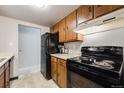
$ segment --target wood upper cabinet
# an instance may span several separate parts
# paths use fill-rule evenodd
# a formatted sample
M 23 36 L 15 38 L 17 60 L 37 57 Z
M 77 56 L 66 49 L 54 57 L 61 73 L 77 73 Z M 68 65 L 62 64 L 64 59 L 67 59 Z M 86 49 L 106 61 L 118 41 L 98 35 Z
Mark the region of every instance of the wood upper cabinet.
M 60 87 L 65 88 L 67 87 L 67 75 L 66 62 L 65 60 L 58 59 L 58 83 Z
M 73 12 L 69 15 L 66 17 L 66 40 L 68 41 L 72 41 L 77 39 L 77 35 L 74 31 L 74 30 L 76 27 L 76 11 Z
M 75 28 L 76 26 L 76 11 L 73 12 L 66 17 L 66 22 L 68 29 L 72 29 L 71 30 Z
M 57 82 L 57 58 L 53 57 L 51 57 L 51 75 L 53 80 Z
M 95 5 L 94 8 L 94 17 L 96 18 L 103 15 L 108 13 L 112 11 L 112 6 L 110 5 Z
M 53 28 L 53 32 L 59 32 L 59 24 L 58 23 L 54 25 Z
M 0 67 L 0 88 L 4 88 L 5 86 L 5 79 L 4 81 L 5 77 L 4 70 L 4 66 Z
M 96 18 L 100 16 L 104 15 L 113 11 L 123 7 L 123 5 L 95 5 L 94 8 L 94 17 Z
M 64 18 L 63 20 L 59 22 L 59 42 L 65 42 L 66 40 L 66 20 Z
M 85 22 L 89 20 L 93 19 L 93 6 L 91 5 L 84 5 L 80 6 L 77 10 L 77 24 L 79 24 L 83 22 Z
M 77 11 L 75 11 L 73 12 L 66 17 L 62 20 L 52 27 L 51 28 L 51 32 L 59 32 L 59 42 L 61 43 L 75 41 L 83 41 L 83 36 L 74 32 L 75 27 L 76 29 L 77 23 Z
M 59 42 L 62 43 L 66 42 L 79 41 L 83 41 L 83 35 L 78 34 L 74 32 L 74 30 L 78 25 L 82 23 L 96 18 L 104 15 L 118 9 L 122 8 L 124 5 L 81 5 L 79 8 L 67 16 L 62 20 L 56 24 L 51 28 L 51 32 L 59 32 Z

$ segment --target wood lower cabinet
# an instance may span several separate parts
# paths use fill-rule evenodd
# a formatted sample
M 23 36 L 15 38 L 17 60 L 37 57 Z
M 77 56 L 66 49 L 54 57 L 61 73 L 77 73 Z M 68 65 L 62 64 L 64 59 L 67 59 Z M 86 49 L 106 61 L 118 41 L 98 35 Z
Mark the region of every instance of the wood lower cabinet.
M 65 60 L 58 59 L 58 85 L 59 83 L 60 87 L 65 88 L 67 87 L 67 75 L 66 62 Z
M 77 24 L 81 24 L 82 23 L 90 20 L 93 19 L 93 5 L 84 5 L 80 6 L 77 10 Z
M 4 67 L 3 65 L 0 69 L 0 88 L 4 88 L 5 86 L 5 79 L 4 81 L 5 77 L 4 71 Z
M 57 58 L 53 57 L 51 57 L 51 75 L 53 80 L 57 82 Z
M 10 87 L 10 68 L 9 63 L 8 61 L 5 65 L 5 78 L 6 76 L 5 81 L 5 87 L 8 88 Z
M 12 60 L 9 60 L 9 61 L 5 63 L 1 68 L 0 66 L 0 88 L 9 88 L 10 86 L 10 61 Z
M 67 74 L 66 61 L 55 57 L 51 57 L 51 75 L 53 80 L 62 88 L 66 88 L 67 86 Z

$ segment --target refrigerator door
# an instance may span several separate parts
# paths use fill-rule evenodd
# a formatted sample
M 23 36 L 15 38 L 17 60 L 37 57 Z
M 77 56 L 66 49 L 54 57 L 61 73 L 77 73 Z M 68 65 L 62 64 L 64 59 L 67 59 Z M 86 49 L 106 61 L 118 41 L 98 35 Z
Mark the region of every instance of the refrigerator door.
M 58 33 L 51 33 L 49 39 L 49 43 L 48 47 L 49 53 L 48 51 L 49 54 L 58 53 Z
M 41 72 L 44 77 L 47 78 L 46 75 L 47 71 L 46 73 L 47 68 L 46 70 L 47 55 L 46 54 L 47 50 L 46 45 L 47 47 L 47 42 L 46 42 L 48 35 L 48 33 L 46 33 L 42 35 L 41 38 Z
M 46 79 L 51 79 L 51 61 L 50 54 L 53 53 L 57 53 L 58 51 L 58 47 L 57 49 L 58 43 L 58 39 L 57 41 L 58 37 L 57 35 L 59 35 L 54 33 L 53 35 L 53 33 L 51 34 L 52 33 L 47 33 L 41 36 L 41 72 Z
M 41 47 L 41 72 L 46 78 L 46 58 L 45 47 Z
M 41 38 L 41 46 L 44 47 L 48 46 L 48 41 L 47 40 L 49 36 L 49 33 L 46 33 L 42 35 Z

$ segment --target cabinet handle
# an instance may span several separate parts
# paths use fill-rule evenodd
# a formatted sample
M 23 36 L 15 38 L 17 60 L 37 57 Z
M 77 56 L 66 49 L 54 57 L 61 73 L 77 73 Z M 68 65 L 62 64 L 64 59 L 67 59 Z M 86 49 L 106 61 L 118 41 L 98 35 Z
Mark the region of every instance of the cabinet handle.
M 22 52 L 22 50 L 19 50 L 19 52 Z
M 89 7 L 89 12 L 91 12 L 91 7 Z

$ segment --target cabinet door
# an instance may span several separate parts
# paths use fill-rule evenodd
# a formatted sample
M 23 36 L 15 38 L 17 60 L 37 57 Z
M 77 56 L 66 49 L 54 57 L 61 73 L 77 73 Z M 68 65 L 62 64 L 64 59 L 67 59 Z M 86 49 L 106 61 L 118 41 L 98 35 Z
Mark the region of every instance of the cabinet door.
M 57 82 L 57 59 L 53 57 L 51 59 L 51 75 L 53 80 Z
M 112 5 L 112 10 L 116 10 L 121 8 L 124 7 L 124 5 Z
M 108 13 L 112 11 L 112 6 L 110 5 L 95 5 L 94 8 L 94 14 L 95 18 L 103 15 Z
M 86 21 L 93 19 L 93 6 L 91 5 L 82 5 L 84 6 L 80 6 L 77 10 L 77 24 L 79 24 Z
M 4 88 L 5 87 L 5 83 L 4 78 L 5 78 L 4 71 L 4 66 L 0 68 L 0 88 Z
M 59 24 L 55 24 L 53 28 L 53 32 L 59 32 Z
M 67 74 L 66 65 L 65 67 L 66 62 L 62 60 L 59 59 L 58 64 L 58 83 L 60 87 L 65 88 L 67 87 Z
M 65 19 L 63 19 L 63 20 L 59 22 L 59 42 L 65 42 L 66 40 L 66 26 Z
M 66 17 L 66 27 L 67 27 L 66 31 L 67 29 L 66 34 L 66 40 L 68 41 L 72 41 L 77 39 L 77 35 L 74 31 L 74 30 L 76 27 L 76 11 L 73 12 L 69 15 Z
M 10 80 L 9 82 L 10 76 L 10 70 L 9 63 L 8 61 L 5 65 L 5 87 L 8 88 L 10 87 Z

